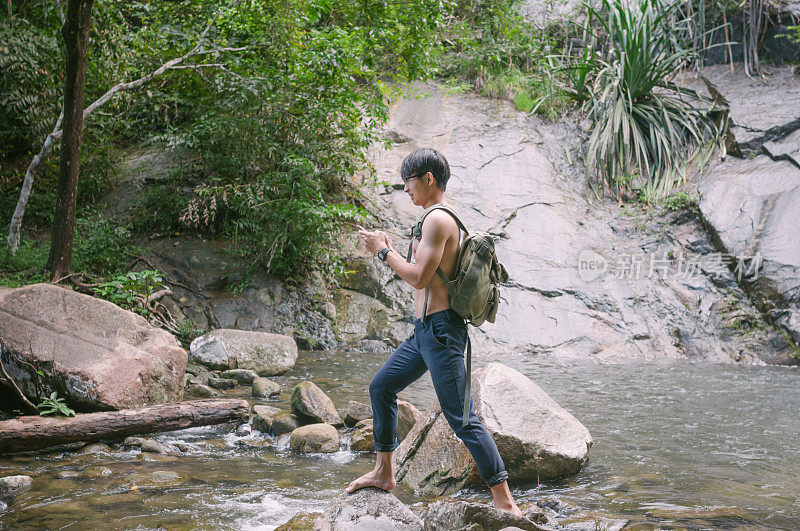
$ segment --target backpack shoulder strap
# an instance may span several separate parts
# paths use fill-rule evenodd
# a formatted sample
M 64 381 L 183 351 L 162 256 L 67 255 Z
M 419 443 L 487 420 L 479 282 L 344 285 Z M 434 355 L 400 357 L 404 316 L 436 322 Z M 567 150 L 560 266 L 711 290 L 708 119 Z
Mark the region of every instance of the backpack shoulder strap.
M 408 251 L 406 261 L 410 263 L 411 259 L 413 240 L 414 238 L 421 239 L 421 235 L 422 226 L 426 217 L 433 211 L 439 209 L 444 210 L 452 216 L 461 230 L 467 234 L 470 234 L 452 207 L 441 203 L 437 203 L 427 208 L 417 220 L 417 222 L 411 227 L 411 240 Z M 437 272 L 444 281 L 447 282 L 446 277 L 443 277 L 443 273 L 437 268 Z

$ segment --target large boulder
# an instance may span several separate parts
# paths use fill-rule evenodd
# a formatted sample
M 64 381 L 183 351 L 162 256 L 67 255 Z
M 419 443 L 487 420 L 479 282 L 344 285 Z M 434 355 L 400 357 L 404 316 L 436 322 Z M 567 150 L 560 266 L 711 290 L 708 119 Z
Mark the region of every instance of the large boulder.
M 508 473 L 510 483 L 523 483 L 557 478 L 576 474 L 586 462 L 592 439 L 587 429 L 576 419 L 554 401 L 532 381 L 517 371 L 499 363 L 492 363 L 474 372 L 472 388 L 475 412 L 495 441 Z M 434 401 L 425 414 L 399 446 L 394 454 L 396 477 L 423 494 L 443 495 L 453 493 L 466 485 L 483 483 L 473 459 L 462 442 L 455 437 L 441 410 L 438 401 Z
M 41 394 L 37 389 L 36 365 L 46 375 L 42 380 L 44 395 L 56 390 L 72 407 L 87 411 L 134 408 L 181 400 L 187 356 L 176 338 L 167 332 L 151 325 L 141 316 L 106 301 L 51 284 L 36 284 L 14 289 L 0 289 L 0 335 L 7 351 L 2 354 L 6 370 L 28 397 L 37 404 Z
M 217 369 L 227 370 L 237 368 L 254 370 L 259 376 L 272 376 L 285 373 L 294 366 L 298 352 L 296 343 L 291 337 L 272 333 L 227 329 L 217 329 L 197 338 L 190 344 L 190 353 L 192 361 Z
M 372 487 L 367 487 L 350 494 L 343 493 L 332 501 L 326 508 L 323 513 L 314 523 L 314 530 L 319 531 L 342 531 L 349 530 L 390 531 L 422 531 L 424 522 L 391 493 Z
M 336 426 L 343 426 L 343 423 L 332 401 L 317 385 L 310 381 L 303 381 L 296 385 L 293 389 L 291 397 L 291 411 L 303 422 L 318 422 L 327 423 Z
M 299 427 L 292 431 L 290 437 L 290 449 L 301 452 L 312 452 L 333 453 L 339 450 L 340 437 L 338 431 L 332 425 L 323 423 L 317 423 Z
M 488 531 L 497 531 L 510 528 L 531 531 L 545 530 L 552 528 L 540 524 L 546 524 L 547 519 L 542 510 L 535 506 L 518 517 L 511 512 L 498 510 L 487 504 L 450 499 L 441 499 L 433 502 L 427 506 L 424 519 L 425 525 L 425 531 L 481 530 Z

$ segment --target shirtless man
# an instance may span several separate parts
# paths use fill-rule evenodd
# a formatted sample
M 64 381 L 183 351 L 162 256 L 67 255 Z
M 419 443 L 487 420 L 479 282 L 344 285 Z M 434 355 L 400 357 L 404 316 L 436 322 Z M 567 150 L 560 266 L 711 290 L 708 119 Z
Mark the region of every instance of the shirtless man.
M 397 436 L 397 394 L 430 369 L 436 394 L 448 423 L 470 451 L 484 480 L 491 490 L 496 508 L 522 515 L 510 493 L 507 481 L 508 475 L 495 443 L 471 408 L 467 425 L 462 427 L 463 404 L 466 381 L 464 354 L 467 338 L 465 320 L 450 308 L 449 296 L 443 282 L 435 273 L 438 265 L 448 277 L 452 274 L 460 245 L 460 230 L 454 218 L 444 210 L 434 210 L 424 219 L 421 241 L 413 241 L 414 263 L 409 263 L 392 246 L 386 234 L 381 231 L 359 231 L 360 243 L 370 252 L 378 254 L 400 277 L 414 288 L 415 317 L 413 333 L 389 358 L 376 374 L 369 387 L 373 413 L 374 446 L 377 454 L 375 469 L 348 484 L 347 493 L 370 486 L 389 491 L 396 486 L 391 456 L 399 443 Z M 400 168 L 405 190 L 414 205 L 425 209 L 435 204 L 445 202 L 445 192 L 450 173 L 449 163 L 436 149 L 416 149 L 404 159 Z M 427 313 L 424 323 L 422 317 L 426 285 L 430 283 Z

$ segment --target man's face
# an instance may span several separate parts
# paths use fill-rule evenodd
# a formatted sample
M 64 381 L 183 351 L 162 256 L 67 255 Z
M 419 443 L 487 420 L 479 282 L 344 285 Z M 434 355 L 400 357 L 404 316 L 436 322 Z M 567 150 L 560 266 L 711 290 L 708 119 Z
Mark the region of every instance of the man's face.
M 430 171 L 426 173 L 421 173 L 404 176 L 402 178 L 404 182 L 404 190 L 409 196 L 413 204 L 417 205 L 418 203 L 417 199 L 426 193 L 427 186 L 427 180 L 430 175 Z

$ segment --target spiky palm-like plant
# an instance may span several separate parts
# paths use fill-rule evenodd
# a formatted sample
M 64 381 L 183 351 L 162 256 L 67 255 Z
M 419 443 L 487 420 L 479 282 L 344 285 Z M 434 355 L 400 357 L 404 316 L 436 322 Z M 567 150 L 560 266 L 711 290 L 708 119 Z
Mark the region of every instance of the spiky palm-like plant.
M 595 80 L 590 103 L 590 114 L 594 122 L 588 145 L 586 161 L 587 170 L 596 172 L 621 201 L 623 193 L 636 189 L 648 196 L 662 196 L 683 179 L 683 168 L 696 147 L 718 136 L 719 129 L 708 113 L 713 102 L 699 96 L 695 91 L 679 87 L 671 81 L 675 73 L 692 58 L 694 52 L 680 45 L 677 38 L 684 23 L 677 8 L 679 2 L 663 5 L 657 0 L 602 0 L 599 10 L 587 4 L 590 19 L 597 19 L 599 32 L 592 31 L 590 23 L 586 27 L 605 48 Z

